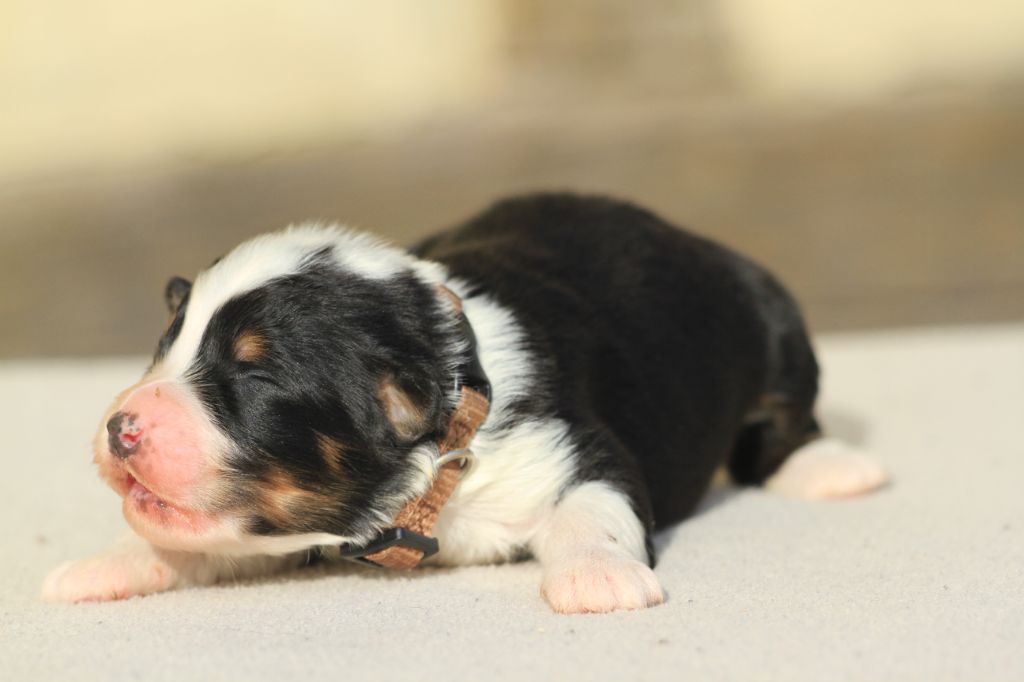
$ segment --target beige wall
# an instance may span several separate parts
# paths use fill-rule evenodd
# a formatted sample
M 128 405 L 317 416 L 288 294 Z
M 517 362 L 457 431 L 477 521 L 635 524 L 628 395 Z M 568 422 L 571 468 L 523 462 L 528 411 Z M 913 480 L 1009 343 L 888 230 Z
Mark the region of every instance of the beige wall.
M 162 4 L 129 0 L 0 0 L 0 180 L 57 173 L 136 167 L 184 160 L 214 161 L 305 148 L 387 132 L 403 125 L 482 111 L 491 116 L 507 102 L 537 109 L 550 100 L 642 105 L 646 98 L 690 102 L 727 98 L 756 102 L 763 98 L 787 103 L 807 97 L 848 102 L 887 96 L 921 83 L 981 82 L 1024 73 L 1024 3 L 1019 0 L 858 0 L 558 0 L 179 0 Z
M 721 0 L 720 9 L 739 83 L 752 94 L 781 99 L 800 97 L 846 100 L 891 95 L 915 86 L 972 82 L 998 83 L 1001 79 L 1024 73 L 1024 1 L 1014 0 Z
M 351 2 L 340 0 L 177 0 L 161 3 L 126 0 L 0 0 L 0 178 L 79 166 L 93 168 L 175 158 L 234 156 L 252 149 L 303 146 L 326 136 L 354 135 L 464 106 L 486 95 L 494 80 L 500 27 L 498 0 L 391 0 Z
M 174 162 L 241 158 L 376 134 L 428 119 L 464 115 L 483 103 L 512 101 L 534 106 L 549 99 L 638 102 L 645 96 L 690 101 L 713 98 L 794 100 L 807 96 L 846 101 L 890 95 L 919 83 L 976 82 L 1024 74 L 1024 3 L 1019 0 L 857 0 L 558 0 L 179 0 L 163 3 L 128 0 L 0 0 L 0 179 Z
M 1024 194 L 1024 61 L 1020 25 L 1024 1 L 874 0 L 232 0 L 0 0 L 0 357 L 145 353 L 165 321 L 159 296 L 169 274 L 192 274 L 246 237 L 304 219 L 338 219 L 405 244 L 468 215 L 498 196 L 539 189 L 572 189 L 626 197 L 749 253 L 776 271 L 801 299 L 816 329 L 1015 319 L 1024 315 Z

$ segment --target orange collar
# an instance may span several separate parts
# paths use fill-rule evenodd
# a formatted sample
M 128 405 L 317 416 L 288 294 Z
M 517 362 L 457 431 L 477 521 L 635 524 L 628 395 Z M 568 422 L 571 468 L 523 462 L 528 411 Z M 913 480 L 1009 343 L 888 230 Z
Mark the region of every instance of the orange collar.
M 341 546 L 341 557 L 388 568 L 411 569 L 439 550 L 438 540 L 430 534 L 440 512 L 464 474 L 469 470 L 473 457 L 469 446 L 478 429 L 486 418 L 490 407 L 491 388 L 479 360 L 474 332 L 462 310 L 461 300 L 446 287 L 440 286 L 440 291 L 456 309 L 462 334 L 469 344 L 467 359 L 457 374 L 459 399 L 451 415 L 447 429 L 438 442 L 439 455 L 434 481 L 426 492 L 405 505 L 395 519 L 393 525 L 367 544 L 361 547 Z
M 438 540 L 430 535 L 440 512 L 464 474 L 469 470 L 472 454 L 467 447 L 487 415 L 489 402 L 482 394 L 468 387 L 463 387 L 459 402 L 451 418 L 447 432 L 439 443 L 440 456 L 434 481 L 426 493 L 406 504 L 397 516 L 392 526 L 367 545 L 359 548 L 342 548 L 342 556 L 388 568 L 411 569 L 439 550 Z

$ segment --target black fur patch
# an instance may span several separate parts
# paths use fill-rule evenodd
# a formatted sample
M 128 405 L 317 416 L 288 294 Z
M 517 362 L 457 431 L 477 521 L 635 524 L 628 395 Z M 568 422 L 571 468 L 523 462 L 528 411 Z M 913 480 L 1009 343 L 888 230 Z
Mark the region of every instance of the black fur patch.
M 749 483 L 761 482 L 804 440 L 817 388 L 817 368 L 798 308 L 782 287 L 766 270 L 724 247 L 673 226 L 635 205 L 603 198 L 550 194 L 504 200 L 460 227 L 427 240 L 414 250 L 417 255 L 444 263 L 450 272 L 508 307 L 525 328 L 533 354 L 541 363 L 542 382 L 514 407 L 513 423 L 555 415 L 572 425 L 579 451 L 578 480 L 610 480 L 630 495 L 641 519 L 651 528 L 672 524 L 692 512 L 705 492 L 716 467 L 740 456 Z M 735 448 L 763 394 L 785 394 L 795 414 L 791 431 L 778 434 L 771 445 Z

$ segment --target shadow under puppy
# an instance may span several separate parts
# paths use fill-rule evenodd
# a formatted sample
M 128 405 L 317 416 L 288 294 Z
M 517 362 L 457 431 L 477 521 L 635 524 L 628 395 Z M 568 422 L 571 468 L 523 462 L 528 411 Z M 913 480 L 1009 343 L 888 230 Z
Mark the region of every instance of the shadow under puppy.
M 691 514 L 722 464 L 735 480 L 806 498 L 844 497 L 876 489 L 886 477 L 876 463 L 835 441 L 823 439 L 813 414 L 819 372 L 799 311 L 790 296 L 763 268 L 721 246 L 671 226 L 645 210 L 610 199 L 556 194 L 509 199 L 408 252 L 361 234 L 330 227 L 300 226 L 245 242 L 190 282 L 175 277 L 166 288 L 171 319 L 145 377 L 118 396 L 104 417 L 93 447 L 101 475 L 123 498 L 123 514 L 137 535 L 102 556 L 63 565 L 46 578 L 42 596 L 56 602 L 115 599 L 296 567 L 313 551 L 325 557 L 343 556 L 406 569 L 423 561 L 447 564 L 496 562 L 530 553 L 543 564 L 542 595 L 559 612 L 601 612 L 658 605 L 665 598 L 652 567 L 651 533 Z

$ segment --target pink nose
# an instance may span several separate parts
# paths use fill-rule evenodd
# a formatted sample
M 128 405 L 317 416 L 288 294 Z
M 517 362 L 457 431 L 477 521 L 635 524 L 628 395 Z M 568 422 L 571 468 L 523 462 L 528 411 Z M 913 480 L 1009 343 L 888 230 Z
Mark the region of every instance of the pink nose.
M 106 426 L 110 451 L 119 458 L 124 459 L 135 453 L 142 438 L 142 430 L 136 423 L 135 415 L 118 412 L 111 417 Z

